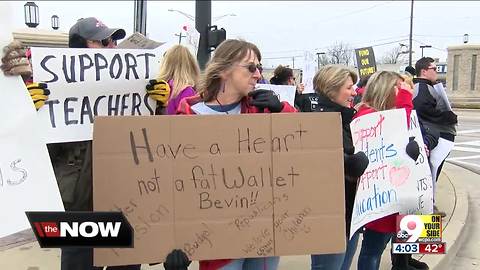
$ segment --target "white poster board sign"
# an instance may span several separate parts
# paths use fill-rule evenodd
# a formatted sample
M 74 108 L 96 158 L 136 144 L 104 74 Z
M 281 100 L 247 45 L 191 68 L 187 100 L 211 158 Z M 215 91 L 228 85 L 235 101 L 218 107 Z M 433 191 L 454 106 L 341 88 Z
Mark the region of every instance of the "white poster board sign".
M 158 71 L 160 55 L 159 50 L 92 49 L 36 48 L 32 48 L 32 61 L 34 82 L 46 82 L 51 93 L 44 106 L 38 111 L 40 124 L 46 129 L 46 137 L 47 143 L 53 143 L 92 140 L 93 118 L 98 115 L 154 115 L 155 101 L 146 95 L 145 87 L 149 80 L 155 77 Z
M 423 139 L 417 114 L 415 110 L 413 110 L 410 115 L 409 137 L 414 137 L 419 146 L 420 154 L 418 158 L 415 162 L 415 167 L 412 168 L 409 183 L 410 187 L 407 188 L 407 196 L 412 195 L 414 200 L 408 198 L 403 205 L 401 210 L 401 214 L 433 214 L 433 194 L 434 184 L 432 180 L 432 176 L 429 164 L 429 160 L 426 154 L 425 146 Z
M 0 84 L 2 88 L 2 94 L 9 102 L 4 102 L 0 108 L 0 114 L 4 116 L 0 122 L 0 146 L 1 150 L 0 159 L 0 238 L 31 228 L 24 211 L 64 211 L 63 205 L 46 145 L 39 133 L 40 124 L 37 120 L 37 115 L 32 101 L 20 76 L 6 77 L 1 72 L 0 77 Z
M 301 94 L 314 93 L 313 79 L 315 75 L 315 66 L 316 68 L 314 56 L 311 52 L 306 51 L 304 55 L 304 64 L 302 70 L 302 82 L 304 85 L 304 90 Z
M 256 89 L 264 89 L 273 91 L 276 94 L 280 101 L 285 101 L 289 103 L 289 104 L 293 106 L 294 104 L 295 96 L 296 86 L 292 85 L 282 85 L 262 84 L 257 84 L 255 88 Z
M 364 174 L 360 177 L 352 216 L 351 235 L 364 225 L 370 222 L 395 213 L 431 213 L 432 201 L 432 184 L 425 152 L 416 114 L 414 114 L 414 124 L 408 129 L 405 109 L 397 109 L 372 113 L 358 118 L 352 121 L 351 126 L 352 137 L 356 152 L 363 151 L 369 159 L 369 164 Z M 421 156 L 415 161 L 406 154 L 405 149 L 411 133 L 421 148 Z
M 193 55 L 197 55 L 200 38 L 200 34 L 197 30 L 194 25 L 190 24 L 187 24 L 185 27 L 186 35 L 186 46 L 189 48 Z

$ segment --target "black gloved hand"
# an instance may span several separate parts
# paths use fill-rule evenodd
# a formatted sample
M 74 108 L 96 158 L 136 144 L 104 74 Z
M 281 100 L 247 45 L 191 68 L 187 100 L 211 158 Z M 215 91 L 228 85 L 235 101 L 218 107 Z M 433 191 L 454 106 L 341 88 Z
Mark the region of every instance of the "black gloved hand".
M 165 270 L 187 270 L 191 262 L 188 258 L 188 257 L 183 251 L 179 249 L 175 249 L 167 255 L 166 261 L 163 263 Z
M 409 137 L 409 142 L 406 147 L 406 149 L 405 149 L 408 156 L 411 157 L 415 162 L 420 154 L 419 146 L 417 142 L 415 140 L 414 141 L 415 137 Z
M 446 111 L 442 112 L 442 117 L 444 120 L 446 125 L 447 124 L 457 124 L 458 122 L 457 115 L 452 111 Z
M 250 91 L 249 96 L 253 98 L 252 99 L 249 103 L 255 106 L 261 110 L 268 108 L 270 112 L 275 113 L 281 112 L 283 108 L 284 104 L 280 101 L 276 95 L 274 95 L 274 92 L 270 90 L 259 89 L 251 92 Z
M 344 169 L 345 175 L 347 175 L 352 176 L 357 178 L 361 176 L 365 171 L 369 164 L 369 160 L 365 153 L 361 151 L 357 152 L 357 153 L 352 155 L 344 154 Z

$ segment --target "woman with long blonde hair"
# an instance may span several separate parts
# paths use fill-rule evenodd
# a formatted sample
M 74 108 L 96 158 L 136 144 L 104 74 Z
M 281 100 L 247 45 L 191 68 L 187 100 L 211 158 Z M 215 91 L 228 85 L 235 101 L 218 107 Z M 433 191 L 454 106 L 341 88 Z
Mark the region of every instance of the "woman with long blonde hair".
M 192 96 L 196 94 L 195 86 L 197 85 L 198 79 L 200 72 L 199 67 L 196 60 L 188 48 L 181 45 L 175 45 L 166 51 L 156 80 L 152 80 L 147 88 L 159 90 L 159 91 L 166 90 L 170 92 L 166 109 L 166 113 L 170 115 L 175 114 L 181 99 Z
M 409 125 L 410 114 L 413 107 L 412 101 L 413 91 L 411 87 L 406 83 L 401 75 L 395 72 L 385 71 L 380 71 L 371 76 L 366 86 L 365 92 L 360 103 L 356 106 L 357 112 L 354 117 L 355 118 L 371 113 L 398 108 L 405 108 L 407 115 L 407 124 Z M 393 214 L 366 224 L 360 253 L 358 261 L 358 270 L 379 270 L 381 256 L 387 244 L 395 233 L 396 227 L 396 216 L 399 214 Z M 414 161 L 419 157 L 419 151 L 418 144 L 412 139 L 407 145 L 406 152 Z M 394 263 L 392 270 L 397 270 L 410 269 L 408 265 L 408 257 L 404 257 L 403 260 L 399 260 Z

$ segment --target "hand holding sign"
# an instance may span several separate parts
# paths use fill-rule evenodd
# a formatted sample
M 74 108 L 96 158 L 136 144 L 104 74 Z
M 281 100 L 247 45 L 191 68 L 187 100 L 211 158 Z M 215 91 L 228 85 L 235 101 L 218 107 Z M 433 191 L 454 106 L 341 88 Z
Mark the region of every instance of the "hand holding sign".
M 146 85 L 146 91 L 149 97 L 150 97 L 158 102 L 159 102 L 162 107 L 166 106 L 170 95 L 171 90 L 169 85 L 166 81 L 154 79 L 149 81 L 149 84 Z
M 188 257 L 183 251 L 179 249 L 175 249 L 169 254 L 168 254 L 165 262 L 164 265 L 165 270 L 187 270 L 189 265 L 191 264 L 191 262 Z
M 47 84 L 43 83 L 31 83 L 27 85 L 27 88 L 37 110 L 41 108 L 45 103 L 45 102 L 48 98 L 48 96 L 50 92 L 47 88 Z
M 260 90 L 256 90 L 249 93 L 249 96 L 252 97 L 251 104 L 257 107 L 261 110 L 268 108 L 270 112 L 275 113 L 276 113 L 280 112 L 283 108 L 284 104 L 280 102 L 280 101 L 276 95 L 274 95 L 274 92 L 270 90 L 258 89 Z

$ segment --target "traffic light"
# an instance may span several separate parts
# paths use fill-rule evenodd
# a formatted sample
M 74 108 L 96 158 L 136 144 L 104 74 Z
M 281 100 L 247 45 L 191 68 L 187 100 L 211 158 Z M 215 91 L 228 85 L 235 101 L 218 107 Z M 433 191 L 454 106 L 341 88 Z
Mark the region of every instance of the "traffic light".
M 208 50 L 211 52 L 221 43 L 225 40 L 226 40 L 226 31 L 224 28 L 218 29 L 216 25 L 212 26 L 211 25 L 208 29 L 207 39 L 208 43 Z

